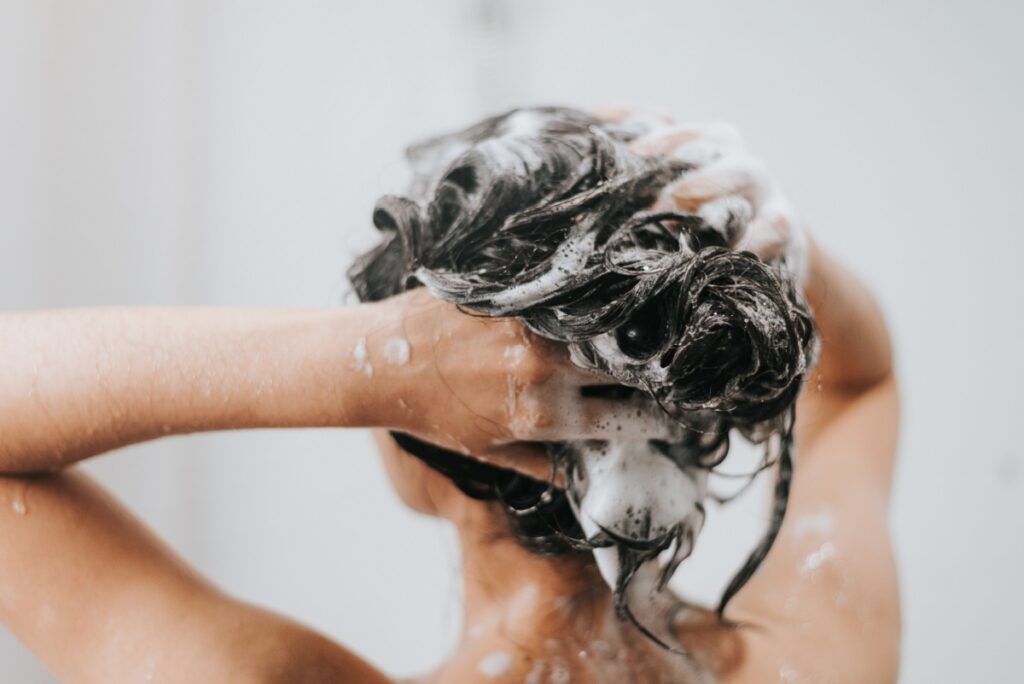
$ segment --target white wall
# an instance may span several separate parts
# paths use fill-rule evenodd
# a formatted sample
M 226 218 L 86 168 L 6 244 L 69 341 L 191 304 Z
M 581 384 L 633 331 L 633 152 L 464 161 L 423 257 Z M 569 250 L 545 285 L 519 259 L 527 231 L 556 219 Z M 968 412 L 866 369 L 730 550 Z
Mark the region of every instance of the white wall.
M 131 0 L 0 0 L 0 308 L 110 304 L 333 305 L 345 295 L 344 267 L 373 237 L 368 218 L 375 197 L 401 187 L 400 148 L 416 136 L 462 124 L 502 106 L 523 103 L 636 103 L 660 106 L 687 118 L 726 118 L 738 124 L 751 148 L 768 162 L 822 240 L 874 286 L 894 327 L 905 398 L 905 428 L 893 515 L 903 580 L 906 632 L 903 682 L 1016 682 L 1014 638 L 1024 630 L 1024 458 L 1013 428 L 1021 373 L 1022 289 L 1017 263 L 1024 246 L 1018 219 L 1024 50 L 1017 36 L 1023 13 L 1008 2 L 733 3 L 449 0 L 442 2 L 139 2 Z M 298 617 L 340 639 L 397 674 L 421 671 L 439 660 L 459 625 L 457 551 L 447 529 L 404 510 L 389 489 L 366 436 L 353 431 L 297 431 L 191 436 L 136 447 L 103 458 L 91 468 L 201 569 L 236 594 Z M 756 498 L 717 516 L 678 583 L 709 597 L 744 550 L 732 535 L 751 541 L 759 530 Z M 0 682 L 50 682 L 9 636 L 0 636 Z

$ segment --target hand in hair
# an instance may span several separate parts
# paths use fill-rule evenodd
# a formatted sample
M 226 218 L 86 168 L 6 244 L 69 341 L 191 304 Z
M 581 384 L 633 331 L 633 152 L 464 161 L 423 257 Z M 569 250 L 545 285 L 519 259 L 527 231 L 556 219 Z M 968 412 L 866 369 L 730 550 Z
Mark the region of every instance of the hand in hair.
M 673 210 L 696 213 L 709 224 L 732 228 L 722 231 L 731 236 L 730 248 L 752 251 L 765 262 L 784 261 L 799 283 L 806 277 L 808 254 L 808 239 L 794 218 L 790 204 L 761 161 L 751 156 L 745 149 L 740 134 L 731 124 L 719 122 L 703 123 L 676 123 L 665 115 L 653 115 L 643 110 L 603 109 L 594 113 L 599 118 L 624 124 L 633 119 L 644 121 L 656 116 L 659 124 L 649 133 L 631 143 L 631 149 L 641 154 L 672 158 L 695 167 L 677 181 L 664 188 L 654 208 L 658 210 Z
M 366 337 L 367 362 L 374 366 L 379 396 L 391 398 L 392 407 L 381 411 L 391 417 L 392 427 L 418 436 L 432 443 L 548 479 L 551 465 L 545 451 L 521 442 L 609 438 L 630 430 L 665 440 L 677 435 L 680 427 L 668 418 L 652 398 L 613 399 L 600 396 L 584 396 L 584 387 L 611 384 L 607 377 L 571 365 L 565 347 L 530 333 L 518 319 L 476 316 L 431 296 L 425 289 L 416 289 L 372 305 L 386 309 L 379 320 L 387 322 L 375 327 Z M 408 347 L 408 358 L 400 365 L 386 360 L 388 341 L 404 340 Z
M 675 158 L 659 134 L 696 136 L 649 117 L 606 124 L 573 109 L 543 107 L 514 110 L 412 146 L 407 151 L 414 179 L 407 194 L 380 197 L 372 218 L 383 240 L 354 263 L 348 274 L 361 301 L 384 301 L 409 289 L 426 288 L 433 297 L 482 316 L 519 319 L 532 333 L 565 345 L 574 365 L 606 374 L 632 398 L 654 400 L 680 432 L 667 440 L 648 426 L 636 430 L 631 422 L 648 422 L 642 409 L 622 423 L 563 417 L 574 393 L 542 386 L 535 399 L 546 403 L 545 413 L 563 418 L 546 439 L 535 421 L 525 425 L 534 436 L 551 442 L 553 466 L 565 475 L 566 487 L 555 492 L 540 480 L 525 488 L 499 468 L 489 470 L 435 444 L 396 434 L 399 445 L 448 477 L 468 496 L 501 501 L 508 509 L 519 538 L 530 547 L 557 553 L 551 539 L 571 536 L 576 547 L 602 549 L 604 577 L 613 585 L 620 617 L 630 617 L 626 587 L 641 566 L 671 547 L 674 556 L 660 574 L 662 584 L 689 552 L 701 518 L 701 486 L 694 485 L 695 499 L 682 506 L 671 498 L 678 487 L 664 487 L 665 496 L 648 496 L 644 479 L 664 485 L 673 475 L 696 480 L 726 457 L 733 432 L 765 447 L 765 466 L 780 464 L 772 523 L 763 540 L 726 590 L 720 610 L 755 572 L 781 526 L 790 484 L 794 403 L 814 353 L 814 328 L 783 249 L 765 259 L 736 248 L 760 204 L 759 183 L 741 177 L 725 187 L 715 176 L 715 162 L 738 143 L 728 127 L 713 127 L 700 150 L 688 145 L 689 158 Z M 672 192 L 691 173 L 706 179 L 691 210 L 678 210 Z M 616 473 L 630 472 L 630 478 L 598 479 L 610 452 L 624 459 Z M 621 503 L 629 488 L 641 494 L 630 506 L 601 506 L 586 497 L 595 492 Z M 567 528 L 560 513 L 571 508 L 597 529 Z M 466 360 L 488 356 L 476 344 L 451 366 L 456 374 L 467 374 Z M 628 484 L 642 458 L 653 467 L 637 486 Z M 627 450 L 605 451 L 598 429 L 607 431 L 605 442 L 630 445 Z M 506 433 L 491 430 L 483 435 L 499 442 Z M 501 387 L 493 375 L 483 374 L 484 383 Z M 669 203 L 669 210 L 650 209 L 660 201 Z M 448 416 L 453 411 L 442 403 L 435 408 Z M 431 387 L 428 375 L 414 385 Z M 633 148 L 643 140 L 653 149 Z
M 625 123 L 635 118 L 640 123 L 655 119 L 659 125 L 649 134 L 631 143 L 633 151 L 677 159 L 696 167 L 663 190 L 655 207 L 660 210 L 692 211 L 701 215 L 710 223 L 730 221 L 734 211 L 751 211 L 746 220 L 735 221 L 736 226 L 747 228 L 734 236 L 732 247 L 753 252 L 766 262 L 784 263 L 802 289 L 815 314 L 816 323 L 822 328 L 815 384 L 818 389 L 810 398 L 832 389 L 846 395 L 874 386 L 892 375 L 892 350 L 886 326 L 874 298 L 859 281 L 817 247 L 794 215 L 791 206 L 762 163 L 745 151 L 739 133 L 729 123 L 675 124 L 668 116 L 635 109 L 607 108 L 594 112 L 601 119 Z

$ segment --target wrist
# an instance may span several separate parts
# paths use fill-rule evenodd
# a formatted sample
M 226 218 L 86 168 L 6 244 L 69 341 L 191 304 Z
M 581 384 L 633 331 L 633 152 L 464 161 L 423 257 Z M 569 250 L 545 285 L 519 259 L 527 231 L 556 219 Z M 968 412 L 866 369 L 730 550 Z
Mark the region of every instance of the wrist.
M 359 395 L 354 397 L 356 405 L 350 409 L 361 426 L 410 430 L 415 429 L 413 406 L 418 404 L 418 390 L 424 385 L 415 377 L 424 360 L 424 346 L 414 339 L 415 321 L 408 320 L 408 305 L 401 297 L 386 300 L 360 305 L 361 326 L 348 337 L 345 358 L 354 387 L 360 388 Z
M 345 307 L 325 313 L 323 324 L 314 335 L 313 367 L 308 370 L 310 377 L 311 397 L 320 408 L 310 408 L 311 416 L 320 423 L 337 427 L 389 427 L 394 421 L 392 402 L 389 397 L 393 392 L 394 380 L 387 371 L 381 357 L 382 338 L 395 327 L 393 310 L 386 302 L 379 302 Z
M 250 331 L 250 339 L 246 345 L 247 369 L 240 373 L 236 391 L 244 393 L 239 414 L 227 417 L 227 427 L 376 427 L 381 421 L 379 397 L 383 395 L 375 369 L 367 354 L 369 331 L 382 323 L 381 312 L 373 305 L 356 305 L 326 310 L 288 313 L 282 318 Z

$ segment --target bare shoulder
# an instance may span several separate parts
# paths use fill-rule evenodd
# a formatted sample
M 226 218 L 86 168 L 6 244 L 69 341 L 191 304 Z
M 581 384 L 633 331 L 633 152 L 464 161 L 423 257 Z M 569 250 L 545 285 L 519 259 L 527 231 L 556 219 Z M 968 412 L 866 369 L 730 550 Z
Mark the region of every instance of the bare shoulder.
M 0 551 L 0 621 L 63 682 L 149 681 L 182 682 L 349 682 L 385 683 L 391 680 L 347 650 L 300 624 L 230 598 L 207 582 L 98 485 L 80 472 L 68 471 L 38 477 L 0 477 Z
M 895 682 L 898 676 L 900 629 L 899 591 L 888 527 L 888 502 L 898 434 L 898 394 L 895 379 L 889 377 L 858 393 L 805 397 L 801 402 L 803 425 L 798 425 L 796 466 L 785 524 L 761 569 L 732 601 L 725 615 L 740 627 L 728 628 L 705 624 L 703 644 L 715 651 L 720 682 L 829 682 L 840 684 Z

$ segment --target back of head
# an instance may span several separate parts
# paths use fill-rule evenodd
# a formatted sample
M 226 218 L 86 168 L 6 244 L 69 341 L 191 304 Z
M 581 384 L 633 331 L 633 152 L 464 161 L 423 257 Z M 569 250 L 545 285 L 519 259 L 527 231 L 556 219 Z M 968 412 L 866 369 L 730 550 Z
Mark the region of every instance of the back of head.
M 768 534 L 726 591 L 720 609 L 751 575 L 768 550 L 781 523 L 788 489 L 793 406 L 809 362 L 814 340 L 812 321 L 784 262 L 764 263 L 753 254 L 732 249 L 750 217 L 750 206 L 737 197 L 713 217 L 649 209 L 665 186 L 690 170 L 684 163 L 632 153 L 628 143 L 646 131 L 641 127 L 604 123 L 569 108 L 518 109 L 458 132 L 416 144 L 407 152 L 415 174 L 409 196 L 383 196 L 373 211 L 384 242 L 356 262 L 349 275 L 361 300 L 378 300 L 423 285 L 436 296 L 482 315 L 519 317 L 535 333 L 566 344 L 575 364 L 603 372 L 626 391 L 653 397 L 682 427 L 678 441 L 644 444 L 642 456 L 658 452 L 651 462 L 668 473 L 686 472 L 695 482 L 725 458 L 733 430 L 766 446 L 765 463 L 780 463 L 775 516 Z M 552 553 L 586 545 L 615 551 L 616 592 L 626 616 L 625 588 L 639 566 L 671 548 L 674 559 L 662 570 L 662 582 L 690 551 L 704 513 L 675 521 L 662 515 L 666 502 L 650 489 L 640 498 L 644 516 L 629 506 L 638 524 L 611 521 L 595 530 L 581 513 L 595 486 L 593 475 L 611 458 L 606 444 L 554 444 L 549 451 L 568 476 L 566 491 L 487 465 L 463 463 L 468 459 L 399 434 L 399 444 L 451 477 L 469 495 L 502 501 L 510 511 L 518 536 L 535 549 Z

